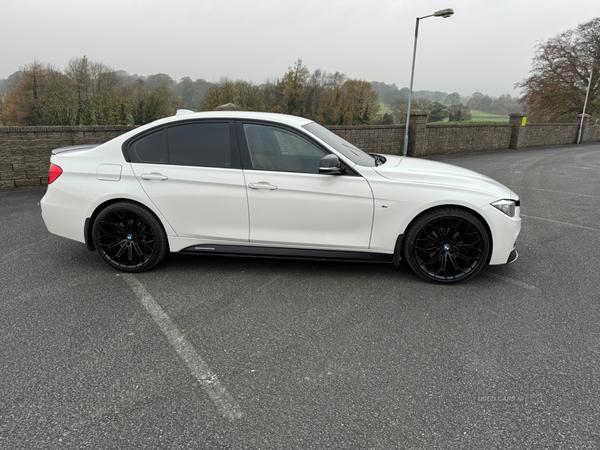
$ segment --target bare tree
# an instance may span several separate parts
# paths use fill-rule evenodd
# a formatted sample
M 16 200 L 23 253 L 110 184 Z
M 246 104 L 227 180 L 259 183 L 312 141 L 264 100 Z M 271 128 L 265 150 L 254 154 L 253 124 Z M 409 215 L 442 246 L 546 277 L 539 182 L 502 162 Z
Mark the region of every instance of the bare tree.
M 531 76 L 516 84 L 523 94 L 521 101 L 526 106 L 530 119 L 537 122 L 560 121 L 569 121 L 582 111 L 584 100 L 592 70 L 593 68 L 587 111 L 593 115 L 600 115 L 600 17 L 579 25 L 576 29 L 568 30 L 538 45 L 531 70 Z

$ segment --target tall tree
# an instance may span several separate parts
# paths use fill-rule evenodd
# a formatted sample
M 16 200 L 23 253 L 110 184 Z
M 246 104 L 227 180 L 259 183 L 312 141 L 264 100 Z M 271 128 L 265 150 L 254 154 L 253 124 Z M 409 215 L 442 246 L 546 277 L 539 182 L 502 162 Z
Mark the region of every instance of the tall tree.
M 289 67 L 287 72 L 283 77 L 283 111 L 287 114 L 302 116 L 306 116 L 306 105 L 303 99 L 303 92 L 310 76 L 310 73 L 307 67 L 302 64 L 302 59 L 299 59 L 295 62 L 294 67 Z
M 460 104 L 455 105 L 451 105 L 448 109 L 449 118 L 449 122 L 454 122 L 469 121 L 473 118 L 469 108 L 467 106 Z
M 176 83 L 169 75 L 162 73 L 151 75 L 145 78 L 145 84 L 147 89 L 151 90 L 157 86 L 165 86 L 170 89 L 172 89 Z
M 77 103 L 75 125 L 89 125 L 94 124 L 95 120 L 93 108 L 93 103 L 92 99 L 93 93 L 91 69 L 89 61 L 85 55 L 80 58 L 73 58 L 68 64 L 65 70 L 65 74 L 70 82 L 72 95 L 74 95 Z
M 193 80 L 189 77 L 184 77 L 172 88 L 174 92 L 182 98 L 184 108 L 194 110 L 199 110 L 201 107 L 206 93 L 215 85 L 202 79 Z
M 471 98 L 467 101 L 466 106 L 470 109 L 478 110 L 481 102 L 484 96 L 481 92 L 476 92 L 472 94 Z
M 522 107 L 518 99 L 514 98 L 507 94 L 508 95 L 503 95 L 493 100 L 490 108 L 490 112 L 496 114 L 500 114 L 505 115 L 521 111 Z
M 4 103 L 0 120 L 6 125 L 45 125 L 45 119 L 43 115 L 43 106 L 44 102 L 49 100 L 46 97 L 48 86 L 51 80 L 57 73 L 56 69 L 49 65 L 36 61 L 22 68 L 19 72 L 12 89 L 4 96 Z
M 461 97 L 459 93 L 455 92 L 454 93 L 447 95 L 443 103 L 448 106 L 460 104 L 461 102 Z
M 370 83 L 362 80 L 348 79 L 343 86 L 346 98 L 347 108 L 347 115 L 345 121 L 346 124 L 362 125 L 370 124 L 374 120 L 378 113 L 380 108 L 377 93 L 372 90 Z
M 433 102 L 428 105 L 426 109 L 428 113 L 427 121 L 428 123 L 433 122 L 440 122 L 449 117 L 449 112 L 448 107 L 438 102 Z
M 283 93 L 284 89 L 282 80 L 276 79 L 268 79 L 261 87 L 263 94 L 263 101 L 265 106 L 265 110 L 269 112 L 280 113 L 282 112 L 283 104 Z
M 538 45 L 532 65 L 531 76 L 516 84 L 523 94 L 521 101 L 526 106 L 529 117 L 533 122 L 569 121 L 582 111 L 591 71 L 593 71 L 587 108 L 587 112 L 593 115 L 600 115 L 600 16 L 565 32 Z
M 232 103 L 250 111 L 264 111 L 264 107 L 263 94 L 259 86 L 249 82 L 242 80 L 233 81 L 224 77 L 220 82 L 213 86 L 206 94 L 203 101 L 202 108 L 203 111 L 211 110 L 223 104 Z
M 319 108 L 314 116 L 308 117 L 322 124 L 335 125 L 345 124 L 345 112 L 346 108 L 345 104 L 343 86 L 347 79 L 345 75 L 339 72 L 332 73 L 328 73 L 325 82 L 323 95 L 320 101 Z
M 491 112 L 491 108 L 492 104 L 493 101 L 491 97 L 487 95 L 484 95 L 481 99 L 481 100 L 477 109 L 481 111 L 487 112 Z
M 130 96 L 133 109 L 132 115 L 134 124 L 145 124 L 161 118 L 173 115 L 181 105 L 181 98 L 172 92 L 166 84 L 157 84 L 149 90 L 145 85 L 144 80 L 139 79 L 130 91 Z

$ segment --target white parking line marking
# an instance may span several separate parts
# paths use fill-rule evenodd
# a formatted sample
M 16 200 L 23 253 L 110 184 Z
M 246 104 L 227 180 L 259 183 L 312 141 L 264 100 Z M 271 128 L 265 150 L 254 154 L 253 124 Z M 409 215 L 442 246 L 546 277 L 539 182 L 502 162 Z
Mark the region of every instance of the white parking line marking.
M 592 167 L 586 167 L 568 166 L 561 166 L 564 168 L 573 168 L 578 169 L 595 170 L 600 170 L 600 168 Z
M 598 232 L 600 229 L 593 228 L 581 225 L 566 222 L 558 221 L 550 219 L 533 216 L 526 215 L 524 214 L 520 214 L 521 217 L 531 218 L 558 224 L 575 227 L 581 228 L 589 230 Z
M 200 357 L 190 343 L 144 287 L 133 275 L 125 274 L 123 278 L 137 295 L 140 301 L 184 362 L 192 374 L 197 380 L 224 417 L 231 421 L 241 418 L 243 414 L 239 405 L 220 382 L 217 376 Z
M 507 277 L 493 273 L 487 272 L 481 272 L 485 275 L 502 280 L 523 288 L 534 291 L 542 291 L 539 287 L 532 285 Z

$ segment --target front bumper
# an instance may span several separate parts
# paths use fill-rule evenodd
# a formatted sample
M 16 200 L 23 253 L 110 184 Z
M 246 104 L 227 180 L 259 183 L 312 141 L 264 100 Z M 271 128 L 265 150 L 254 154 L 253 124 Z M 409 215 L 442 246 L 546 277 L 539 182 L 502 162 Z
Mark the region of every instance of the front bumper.
M 510 254 L 506 264 L 511 264 L 517 260 L 519 256 L 519 255 L 516 248 L 514 248 Z
M 521 228 L 520 207 L 516 206 L 516 213 L 514 217 L 510 217 L 491 205 L 487 205 L 479 210 L 479 211 L 486 221 L 491 231 L 492 243 L 492 253 L 489 264 L 492 265 L 502 265 L 512 263 L 517 259 L 518 255 L 515 244 L 520 233 Z

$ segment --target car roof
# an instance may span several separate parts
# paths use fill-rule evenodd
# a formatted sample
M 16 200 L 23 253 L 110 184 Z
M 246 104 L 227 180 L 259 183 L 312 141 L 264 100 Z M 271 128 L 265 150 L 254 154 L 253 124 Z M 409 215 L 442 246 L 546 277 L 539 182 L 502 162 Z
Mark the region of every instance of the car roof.
M 161 119 L 146 125 L 152 125 L 152 126 L 185 120 L 204 119 L 238 119 L 255 120 L 275 122 L 298 127 L 312 122 L 312 120 L 296 116 L 274 113 L 243 111 L 220 111 L 190 112 L 185 111 L 179 111 L 177 115 L 172 116 Z

